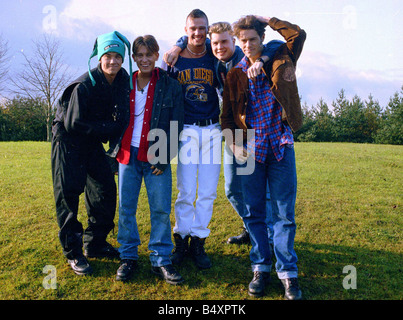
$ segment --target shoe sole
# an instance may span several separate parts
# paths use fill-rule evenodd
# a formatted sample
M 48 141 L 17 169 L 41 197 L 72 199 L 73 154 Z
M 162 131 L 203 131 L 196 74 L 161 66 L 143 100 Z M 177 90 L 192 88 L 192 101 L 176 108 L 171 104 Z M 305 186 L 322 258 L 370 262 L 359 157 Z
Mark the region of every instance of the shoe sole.
M 174 285 L 178 285 L 184 282 L 184 279 L 182 279 L 178 281 L 174 281 L 166 279 L 162 274 L 151 269 L 152 273 L 153 273 L 161 278 L 166 282 L 169 284 Z
M 116 276 L 116 281 L 119 281 L 126 282 L 130 280 L 131 280 L 132 276 L 133 275 L 126 277 Z
M 265 294 L 264 292 L 260 293 L 253 293 L 249 291 L 248 290 L 248 295 L 255 298 L 260 298 L 264 296 Z
M 82 272 L 72 269 L 75 274 L 80 276 L 84 276 L 91 275 L 93 272 L 93 270 L 91 269 L 87 271 L 83 272 Z

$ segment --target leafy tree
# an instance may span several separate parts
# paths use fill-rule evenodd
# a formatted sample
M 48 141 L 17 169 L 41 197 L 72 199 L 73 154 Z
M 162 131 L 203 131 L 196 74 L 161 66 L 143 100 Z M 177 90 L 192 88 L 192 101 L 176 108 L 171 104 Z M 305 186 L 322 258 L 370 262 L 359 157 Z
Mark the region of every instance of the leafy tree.
M 46 126 L 42 112 L 43 106 L 43 102 L 39 99 L 32 99 L 24 97 L 17 97 L 10 100 L 6 101 L 2 107 L 0 113 L 0 137 L 2 141 L 19 141 L 23 140 L 42 141 L 46 140 L 47 133 L 46 132 Z

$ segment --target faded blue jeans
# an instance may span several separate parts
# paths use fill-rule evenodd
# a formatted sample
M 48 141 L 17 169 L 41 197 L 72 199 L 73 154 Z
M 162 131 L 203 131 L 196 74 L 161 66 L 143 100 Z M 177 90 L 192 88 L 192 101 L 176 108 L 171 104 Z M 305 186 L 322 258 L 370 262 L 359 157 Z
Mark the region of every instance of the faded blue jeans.
M 171 236 L 171 225 L 170 220 L 172 189 L 172 178 L 170 165 L 168 165 L 165 171 L 159 176 L 152 174 L 151 166 L 148 162 L 144 162 L 137 160 L 138 148 L 131 146 L 131 152 L 129 165 L 119 164 L 119 218 L 118 227 L 119 227 L 117 239 L 120 244 L 119 250 L 121 259 L 138 259 L 138 247 L 140 244 L 140 238 L 137 225 L 136 214 L 139 195 L 143 177 L 147 193 L 150 211 L 151 223 L 151 230 L 148 248 L 151 251 L 150 256 L 151 266 L 158 267 L 171 264 L 169 256 L 173 248 Z
M 267 240 L 268 234 L 266 208 L 266 185 L 269 184 L 272 207 L 273 241 L 274 247 L 274 253 L 277 261 L 275 266 L 279 279 L 290 278 L 294 278 L 298 276 L 297 262 L 297 258 L 294 248 L 294 240 L 296 231 L 295 216 L 295 207 L 297 188 L 297 179 L 295 161 L 295 154 L 293 145 L 285 145 L 284 156 L 281 161 L 277 161 L 270 146 L 268 157 L 265 164 L 256 162 L 254 172 L 250 175 L 242 175 L 242 184 L 247 211 L 243 218 L 244 223 L 249 232 L 251 240 L 252 246 L 250 253 L 250 257 L 252 265 L 252 271 L 259 271 L 270 272 L 272 264 L 272 250 Z
M 246 208 L 245 203 L 243 199 L 242 184 L 241 182 L 242 176 L 237 174 L 237 168 L 241 166 L 237 161 L 235 157 L 230 149 L 225 142 L 223 162 L 225 185 L 225 193 L 228 200 L 231 204 L 234 209 L 242 219 L 243 212 L 246 212 Z M 270 191 L 268 185 L 267 186 L 266 204 L 267 218 L 266 220 L 268 228 L 268 234 L 269 242 L 273 244 L 272 216 L 272 208 L 270 200 Z M 244 225 L 245 229 L 247 227 Z

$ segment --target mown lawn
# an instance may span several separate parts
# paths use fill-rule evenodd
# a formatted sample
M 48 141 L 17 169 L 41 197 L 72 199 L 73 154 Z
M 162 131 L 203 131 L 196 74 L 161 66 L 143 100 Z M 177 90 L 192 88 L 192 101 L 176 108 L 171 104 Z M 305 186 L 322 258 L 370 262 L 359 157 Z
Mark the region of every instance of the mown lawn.
M 224 243 L 228 237 L 239 233 L 242 223 L 225 197 L 223 175 L 220 179 L 213 217 L 210 225 L 211 235 L 206 242 L 206 250 L 213 262 L 213 268 L 201 272 L 189 260 L 179 269 L 186 281 L 182 286 L 171 286 L 151 274 L 147 247 L 150 228 L 147 194 L 142 190 L 138 211 L 138 220 L 142 243 L 140 248 L 139 271 L 129 283 L 115 282 L 115 276 L 119 260 L 89 259 L 95 271 L 92 276 L 82 277 L 74 275 L 62 254 L 58 240 L 50 168 L 50 144 L 45 142 L 0 142 L 0 300 L 44 300 L 64 299 L 69 300 L 248 300 L 247 287 L 252 277 L 249 258 L 249 245 L 233 246 Z M 402 268 L 403 146 L 325 143 L 296 143 L 296 150 L 298 177 L 298 192 L 296 208 L 297 233 L 295 246 L 299 260 L 300 283 L 306 300 L 401 300 L 403 284 Z M 273 270 L 273 281 L 266 290 L 266 295 L 258 300 L 282 300 L 283 290 Z M 344 289 L 342 280 L 351 273 L 342 273 L 345 266 L 353 266 L 356 271 L 356 289 Z M 44 289 L 43 282 L 48 273 L 43 273 L 44 266 L 52 266 L 56 272 L 56 289 Z M 81 200 L 79 217 L 85 226 L 86 219 L 84 204 Z M 114 233 L 109 234 L 109 241 L 117 247 L 117 226 Z M 175 187 L 172 201 L 176 199 L 177 192 Z M 174 186 L 177 180 L 174 173 Z

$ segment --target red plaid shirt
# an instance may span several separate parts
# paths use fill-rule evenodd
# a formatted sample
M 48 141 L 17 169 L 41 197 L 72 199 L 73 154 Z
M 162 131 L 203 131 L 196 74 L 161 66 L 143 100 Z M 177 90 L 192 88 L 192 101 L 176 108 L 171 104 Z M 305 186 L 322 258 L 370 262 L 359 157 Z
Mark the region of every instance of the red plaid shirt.
M 284 146 L 287 144 L 293 144 L 293 136 L 290 127 L 283 122 L 281 118 L 282 107 L 277 101 L 270 88 L 269 80 L 265 74 L 262 73 L 253 81 L 249 79 L 249 90 L 248 103 L 246 115 L 246 123 L 250 128 L 255 129 L 255 137 L 254 144 L 249 142 L 247 146 L 249 152 L 254 154 L 256 161 L 263 163 L 267 160 L 269 146 L 271 146 L 277 161 L 282 160 L 284 153 Z M 249 61 L 245 56 L 236 67 L 241 68 L 246 73 L 249 66 Z

